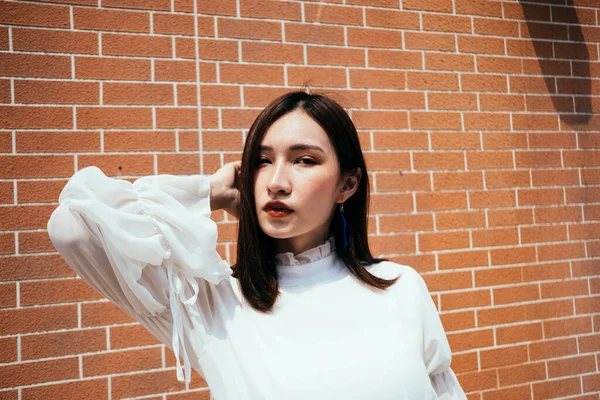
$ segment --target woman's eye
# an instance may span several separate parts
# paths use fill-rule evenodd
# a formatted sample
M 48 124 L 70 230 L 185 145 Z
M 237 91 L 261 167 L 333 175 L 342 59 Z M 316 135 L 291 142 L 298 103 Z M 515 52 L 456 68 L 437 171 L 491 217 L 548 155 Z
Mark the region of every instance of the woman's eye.
M 268 159 L 264 158 L 260 158 L 259 160 L 258 158 L 257 165 L 261 165 L 264 164 L 264 163 L 269 161 Z
M 303 162 L 307 164 L 317 164 L 315 160 L 308 158 L 303 158 L 299 160 L 299 162 Z

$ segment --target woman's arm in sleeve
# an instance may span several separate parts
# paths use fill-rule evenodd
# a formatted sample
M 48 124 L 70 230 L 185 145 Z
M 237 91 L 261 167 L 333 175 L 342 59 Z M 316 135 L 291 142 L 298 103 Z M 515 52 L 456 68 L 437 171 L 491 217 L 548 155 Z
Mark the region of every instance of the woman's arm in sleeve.
M 431 298 L 429 291 L 423 278 L 415 271 L 417 283 L 419 304 L 421 308 L 420 313 L 423 323 L 423 344 L 424 342 L 423 354 L 425 365 L 429 374 L 431 383 L 440 400 L 466 400 L 467 398 L 457 378 L 450 366 L 452 357 L 450 347 L 436 307 Z
M 158 320 L 154 327 L 161 332 L 152 332 L 164 337 L 167 332 L 172 339 L 170 345 L 176 353 L 184 358 L 187 381 L 190 375 L 189 348 L 201 354 L 208 344 L 208 336 L 206 322 L 210 320 L 209 307 L 197 301 L 198 297 L 204 298 L 206 289 L 229 277 L 231 273 L 229 265 L 221 259 L 216 250 L 217 232 L 216 224 L 210 218 L 210 183 L 207 175 L 179 176 L 164 175 L 143 177 L 133 183 L 107 177 L 95 166 L 78 171 L 69 181 L 61 193 L 58 206 L 48 222 L 48 233 L 58 252 L 85 281 L 129 314 L 147 326 Z M 178 363 L 178 378 L 183 379 L 182 369 Z

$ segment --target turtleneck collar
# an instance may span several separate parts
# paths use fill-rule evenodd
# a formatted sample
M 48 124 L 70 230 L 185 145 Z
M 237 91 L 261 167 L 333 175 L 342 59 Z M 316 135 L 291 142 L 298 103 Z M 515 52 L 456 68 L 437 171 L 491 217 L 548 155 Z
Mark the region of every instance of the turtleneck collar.
M 319 282 L 334 274 L 345 266 L 339 261 L 335 249 L 335 239 L 332 235 L 325 243 L 296 255 L 291 252 L 280 253 L 275 256 L 278 276 L 279 284 L 283 286 L 293 286 L 304 285 Z

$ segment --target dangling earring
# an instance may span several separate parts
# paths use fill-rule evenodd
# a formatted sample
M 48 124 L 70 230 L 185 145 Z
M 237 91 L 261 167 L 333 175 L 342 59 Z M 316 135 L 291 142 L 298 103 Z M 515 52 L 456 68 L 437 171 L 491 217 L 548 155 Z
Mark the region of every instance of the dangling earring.
M 347 230 L 347 225 L 346 220 L 344 216 L 344 207 L 343 202 L 340 207 L 340 213 L 342 225 L 343 243 L 343 245 L 344 249 L 348 247 Z

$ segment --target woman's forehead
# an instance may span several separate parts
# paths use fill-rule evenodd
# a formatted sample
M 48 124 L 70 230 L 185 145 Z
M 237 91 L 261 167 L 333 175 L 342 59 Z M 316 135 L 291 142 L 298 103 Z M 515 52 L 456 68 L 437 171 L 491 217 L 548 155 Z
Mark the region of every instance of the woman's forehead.
M 328 136 L 318 123 L 305 113 L 298 109 L 283 116 L 270 126 L 265 135 L 261 143 L 261 148 L 268 151 L 279 151 L 310 150 L 310 148 L 302 148 L 302 146 L 307 147 L 312 147 L 316 152 L 320 148 L 327 153 L 331 151 L 332 147 Z

